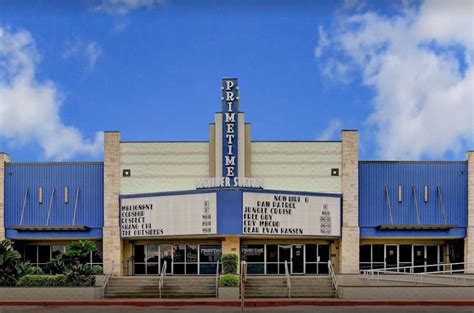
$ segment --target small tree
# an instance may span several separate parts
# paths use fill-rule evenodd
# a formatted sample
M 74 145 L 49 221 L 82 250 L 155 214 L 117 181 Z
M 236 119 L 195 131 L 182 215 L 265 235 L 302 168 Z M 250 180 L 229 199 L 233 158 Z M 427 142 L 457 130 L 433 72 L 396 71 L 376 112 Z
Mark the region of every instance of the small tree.
M 64 254 L 68 259 L 70 257 L 71 263 L 80 264 L 87 264 L 90 260 L 90 254 L 96 252 L 97 248 L 95 243 L 89 240 L 82 240 L 78 241 L 71 242 L 66 246 L 66 250 Z
M 12 240 L 5 239 L 0 242 L 0 285 L 5 286 L 10 286 L 15 284 L 18 277 L 18 272 L 17 267 L 21 260 L 21 256 L 18 251 L 14 250 Z
M 235 254 L 231 253 L 229 254 L 223 254 L 221 258 L 222 262 L 222 273 L 225 274 L 236 274 L 237 272 L 238 260 L 238 256 Z

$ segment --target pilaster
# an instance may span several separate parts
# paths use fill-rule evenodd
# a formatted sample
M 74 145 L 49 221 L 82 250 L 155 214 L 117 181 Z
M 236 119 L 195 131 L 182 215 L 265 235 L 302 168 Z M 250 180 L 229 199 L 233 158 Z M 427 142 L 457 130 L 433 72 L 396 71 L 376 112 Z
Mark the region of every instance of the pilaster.
M 467 164 L 468 169 L 467 171 L 468 179 L 467 183 L 468 201 L 467 208 L 468 212 L 467 231 L 465 241 L 465 250 L 464 254 L 465 262 L 469 263 L 471 264 L 467 264 L 465 268 L 472 273 L 474 270 L 474 151 L 467 151 Z
M 5 227 L 4 220 L 5 198 L 5 193 L 4 195 L 5 187 L 5 163 L 6 163 L 10 162 L 10 158 L 9 155 L 3 152 L 0 152 L 0 240 L 6 239 L 5 238 Z
M 104 136 L 104 216 L 103 239 L 103 258 L 104 272 L 107 273 L 113 272 L 114 275 L 121 275 L 123 270 L 122 261 L 122 241 L 120 235 L 119 214 L 120 174 L 120 132 L 105 131 Z
M 340 263 L 339 272 L 344 274 L 349 273 L 359 273 L 359 256 L 360 234 L 358 222 L 358 164 L 359 160 L 358 143 L 358 132 L 355 130 L 342 130 L 342 194 L 343 192 L 342 214 L 343 218 L 342 223 L 342 234 L 340 248 L 340 255 L 339 259 Z

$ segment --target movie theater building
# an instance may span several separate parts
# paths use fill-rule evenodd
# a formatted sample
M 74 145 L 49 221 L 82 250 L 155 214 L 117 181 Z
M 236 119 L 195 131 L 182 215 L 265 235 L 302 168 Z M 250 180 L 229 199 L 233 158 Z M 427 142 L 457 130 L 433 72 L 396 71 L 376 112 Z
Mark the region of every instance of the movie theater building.
M 251 124 L 245 123 L 245 114 L 239 110 L 239 88 L 237 78 L 224 78 L 221 87 L 221 108 L 209 126 L 209 139 L 204 141 L 122 141 L 120 131 L 107 131 L 104 135 L 104 162 L 28 163 L 12 163 L 7 153 L 0 153 L 0 238 L 11 238 L 25 260 L 43 267 L 68 242 L 81 239 L 96 241 L 100 253 L 90 256 L 90 264 L 103 264 L 105 272 L 120 275 L 158 275 L 166 262 L 166 272 L 171 275 L 200 275 L 215 274 L 217 263 L 223 253 L 234 253 L 247 262 L 249 274 L 258 275 L 284 274 L 286 261 L 292 275 L 327 275 L 330 260 L 338 273 L 357 273 L 362 269 L 419 266 L 418 271 L 434 271 L 440 263 L 474 262 L 474 151 L 469 151 L 467 161 L 414 162 L 382 161 L 358 161 L 358 131 L 342 130 L 340 141 L 264 141 L 252 139 Z
M 209 125 L 209 140 L 201 142 L 159 142 L 121 141 L 119 132 L 106 132 L 104 172 L 105 186 L 104 263 L 107 270 L 113 260 L 125 266 L 115 266 L 116 271 L 128 275 L 157 275 L 166 260 L 168 274 L 215 274 L 217 261 L 222 253 L 234 253 L 247 262 L 249 274 L 283 274 L 285 261 L 289 262 L 293 274 L 327 274 L 329 259 L 343 271 L 354 272 L 358 270 L 359 230 L 357 226 L 357 207 L 358 133 L 354 131 L 342 131 L 342 141 L 253 141 L 251 135 L 251 125 L 245 122 L 245 114 L 239 110 L 239 87 L 236 79 L 224 79 L 222 83 L 222 110 L 215 114 L 215 122 Z

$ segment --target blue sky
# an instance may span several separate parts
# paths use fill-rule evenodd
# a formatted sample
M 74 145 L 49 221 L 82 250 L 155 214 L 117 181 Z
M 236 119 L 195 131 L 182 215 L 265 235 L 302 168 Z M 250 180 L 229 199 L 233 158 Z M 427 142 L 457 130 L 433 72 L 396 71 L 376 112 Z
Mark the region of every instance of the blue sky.
M 7 151 L 14 161 L 77 160 L 102 160 L 101 130 L 121 130 L 123 140 L 207 140 L 209 124 L 220 107 L 220 79 L 227 76 L 238 77 L 241 90 L 241 110 L 246 112 L 246 121 L 252 123 L 254 140 L 293 140 L 340 139 L 340 129 L 360 129 L 361 159 L 464 159 L 465 151 L 474 147 L 473 76 L 474 40 L 471 2 L 460 0 L 448 8 L 440 1 L 398 3 L 351 1 L 243 1 L 237 2 L 160 0 L 48 1 L 0 1 L 0 151 Z

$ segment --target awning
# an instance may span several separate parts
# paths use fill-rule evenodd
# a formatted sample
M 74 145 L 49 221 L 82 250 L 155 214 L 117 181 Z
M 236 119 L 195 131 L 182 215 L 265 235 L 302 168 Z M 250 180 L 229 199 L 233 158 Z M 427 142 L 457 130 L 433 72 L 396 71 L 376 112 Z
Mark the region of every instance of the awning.
M 378 229 L 393 230 L 445 230 L 458 227 L 458 225 L 450 224 L 384 224 L 377 226 Z

